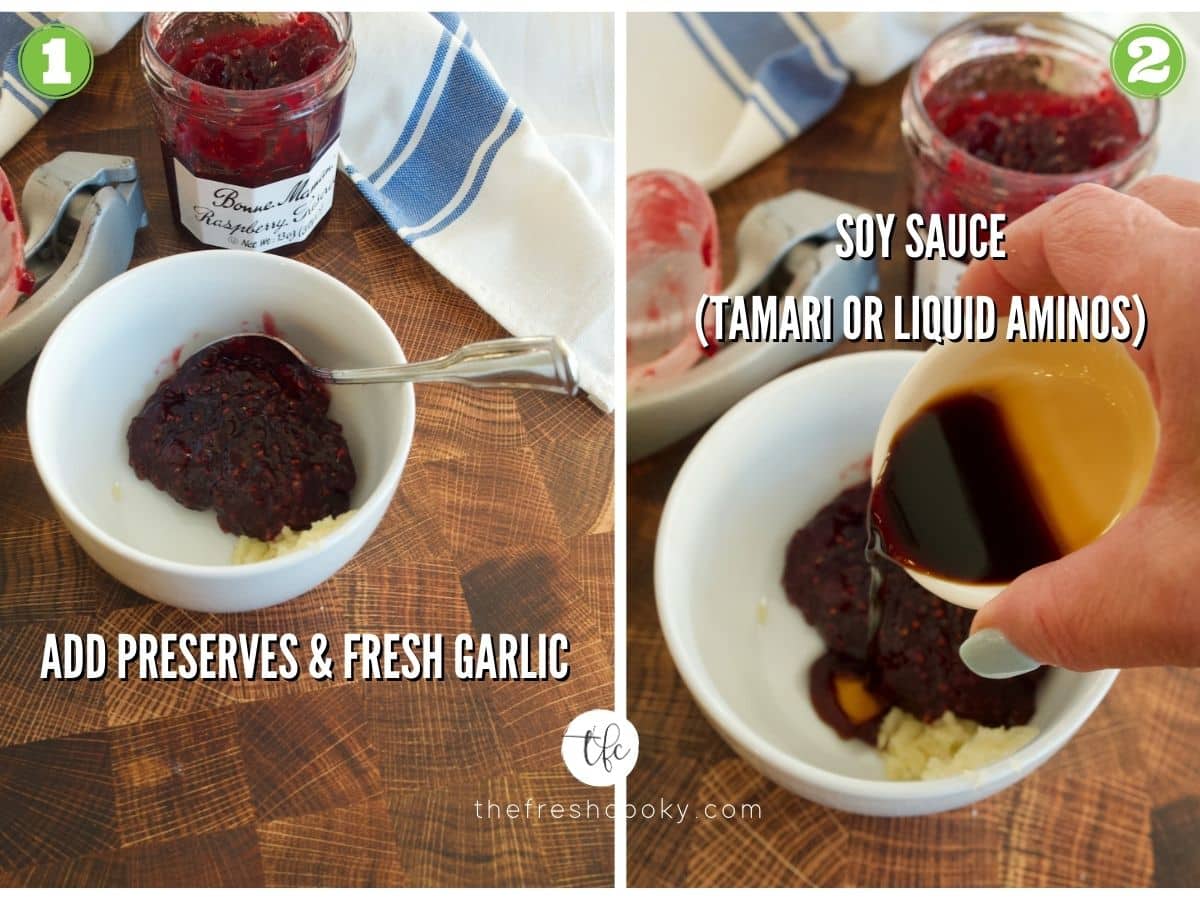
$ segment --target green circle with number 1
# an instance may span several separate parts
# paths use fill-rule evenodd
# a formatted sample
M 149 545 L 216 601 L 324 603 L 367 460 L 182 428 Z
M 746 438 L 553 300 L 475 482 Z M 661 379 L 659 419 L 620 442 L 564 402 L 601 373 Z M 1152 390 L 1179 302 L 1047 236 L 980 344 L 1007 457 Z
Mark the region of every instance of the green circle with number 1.
M 21 44 L 18 56 L 19 71 L 27 86 L 42 97 L 54 100 L 70 97 L 82 90 L 93 74 L 94 54 L 86 38 L 75 28 L 59 23 L 51 23 L 39 27 L 29 34 Z
M 1184 49 L 1178 37 L 1167 28 L 1154 24 L 1138 24 L 1119 35 L 1110 53 L 1110 67 L 1113 78 L 1124 91 L 1136 97 L 1148 99 L 1164 96 L 1177 86 L 1183 75 L 1186 62 Z

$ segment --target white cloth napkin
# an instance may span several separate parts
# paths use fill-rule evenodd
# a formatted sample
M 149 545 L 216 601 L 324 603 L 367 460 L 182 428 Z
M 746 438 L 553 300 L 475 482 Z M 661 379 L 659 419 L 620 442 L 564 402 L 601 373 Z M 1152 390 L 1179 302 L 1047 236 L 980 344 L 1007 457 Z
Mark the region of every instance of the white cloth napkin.
M 628 31 L 628 164 L 630 173 L 658 167 L 681 171 L 713 190 L 757 164 L 811 126 L 837 104 L 851 78 L 868 85 L 885 80 L 913 61 L 936 34 L 964 17 L 963 13 L 649 13 L 630 16 Z M 1190 112 L 1200 106 L 1200 79 L 1186 78 L 1163 102 L 1157 171 L 1200 179 L 1200 159 L 1192 149 L 1200 135 L 1200 121 Z M 1200 61 L 1200 18 L 1192 14 L 1151 14 L 1133 11 L 1079 16 L 1114 35 L 1142 20 L 1163 24 L 1179 35 L 1192 62 Z
M 542 122 L 533 122 L 463 21 L 455 14 L 369 13 L 354 16 L 359 61 L 348 94 L 342 137 L 345 170 L 393 229 L 515 335 L 550 333 L 566 338 L 578 355 L 583 385 L 597 403 L 610 409 L 614 401 L 614 263 L 611 225 L 587 196 L 612 197 L 612 182 L 603 185 L 602 160 L 605 134 L 575 132 L 568 116 L 578 108 L 556 94 L 561 83 L 588 83 L 587 102 L 611 69 L 611 38 L 595 37 L 586 54 L 568 56 L 560 33 L 532 15 L 506 25 L 510 35 L 525 27 L 542 39 L 525 41 L 521 55 L 538 61 L 518 70 L 509 52 L 504 58 Z M 542 127 L 555 137 L 559 158 L 539 133 Z M 601 114 L 575 117 L 594 129 Z M 573 37 L 589 33 L 588 23 L 579 22 Z M 505 29 L 494 21 L 480 23 L 495 33 Z M 560 159 L 573 160 L 574 175 Z
M 578 357 L 582 385 L 598 405 L 610 410 L 614 402 L 614 276 L 612 216 L 612 81 L 613 47 L 611 17 L 601 14 L 518 14 L 477 16 L 481 32 L 497 43 L 497 61 L 491 61 L 458 15 L 399 12 L 354 14 L 358 61 L 348 92 L 341 143 L 343 168 L 393 230 L 514 335 L 555 334 L 567 340 Z M 107 51 L 140 17 L 131 13 L 0 13 L 0 49 L 7 50 L 0 99 L 0 154 L 6 153 L 50 106 L 23 85 L 15 62 L 19 42 L 37 25 L 57 19 L 81 29 L 98 53 Z

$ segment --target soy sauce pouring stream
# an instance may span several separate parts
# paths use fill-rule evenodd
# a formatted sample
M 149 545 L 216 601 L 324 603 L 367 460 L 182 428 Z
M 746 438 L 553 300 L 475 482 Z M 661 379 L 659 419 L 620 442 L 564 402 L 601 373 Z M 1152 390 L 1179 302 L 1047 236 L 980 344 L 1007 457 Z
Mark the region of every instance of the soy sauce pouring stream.
M 469 344 L 439 358 L 417 362 L 379 367 L 352 369 L 329 369 L 315 366 L 294 346 L 281 338 L 259 333 L 238 333 L 210 342 L 203 349 L 232 340 L 272 342 L 283 347 L 318 380 L 328 384 L 414 383 L 449 382 L 483 388 L 525 388 L 573 396 L 579 391 L 577 364 L 573 352 L 560 337 L 506 338 Z

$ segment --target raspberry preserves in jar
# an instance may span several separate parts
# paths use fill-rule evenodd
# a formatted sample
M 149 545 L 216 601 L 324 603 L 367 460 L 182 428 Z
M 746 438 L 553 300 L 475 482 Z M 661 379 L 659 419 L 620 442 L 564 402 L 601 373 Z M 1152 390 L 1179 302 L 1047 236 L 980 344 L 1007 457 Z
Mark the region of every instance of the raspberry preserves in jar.
M 913 68 L 902 101 L 902 130 L 911 161 L 913 208 L 922 214 L 1005 213 L 1011 221 L 1077 184 L 1091 181 L 1121 190 L 1148 170 L 1154 157 L 1154 139 L 1159 116 L 1158 101 L 1128 97 L 1114 85 L 1108 72 L 1108 55 L 1114 39 L 1084 24 L 1056 15 L 1004 14 L 971 19 L 935 38 Z M 951 278 L 941 274 L 929 278 L 931 264 L 918 264 L 917 288 L 920 293 L 949 294 L 962 267 L 950 266 Z
M 355 63 L 349 15 L 338 13 L 168 13 L 147 15 L 142 42 L 142 62 L 154 102 L 171 201 L 180 225 L 203 243 L 211 246 L 271 250 L 306 241 L 332 205 L 345 88 Z
M 1022 69 L 1021 60 L 1017 56 L 963 63 L 937 81 L 924 99 L 925 108 L 940 132 L 975 158 L 1003 168 L 1038 174 L 1072 174 L 1100 168 L 1129 156 L 1141 138 L 1137 116 L 1129 100 L 1115 88 L 1108 75 L 1101 75 L 1096 91 L 1068 96 L 1049 91 L 1037 83 L 988 90 L 975 87 L 1007 68 Z

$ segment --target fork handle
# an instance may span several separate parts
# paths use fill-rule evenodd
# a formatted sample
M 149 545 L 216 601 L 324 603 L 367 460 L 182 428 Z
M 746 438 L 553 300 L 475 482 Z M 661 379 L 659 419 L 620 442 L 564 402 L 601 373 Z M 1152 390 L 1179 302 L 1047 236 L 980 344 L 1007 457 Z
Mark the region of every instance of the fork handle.
M 509 338 L 468 344 L 443 357 L 415 363 L 364 369 L 328 370 L 327 381 L 336 384 L 355 384 L 389 382 L 448 382 L 486 388 L 526 388 L 574 396 L 578 391 L 578 376 L 574 354 L 562 339 L 555 337 L 532 337 L 528 338 Z

